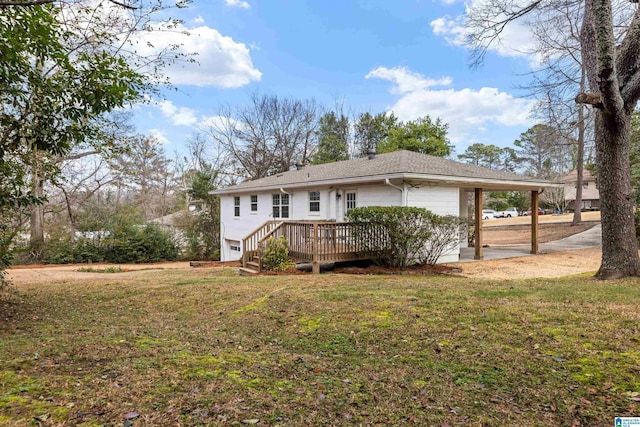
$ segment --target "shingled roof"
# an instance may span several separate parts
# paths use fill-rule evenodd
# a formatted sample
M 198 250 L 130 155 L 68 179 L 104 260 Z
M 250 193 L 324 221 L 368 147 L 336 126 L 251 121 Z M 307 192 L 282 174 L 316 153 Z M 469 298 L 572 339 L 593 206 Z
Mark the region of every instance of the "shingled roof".
M 212 192 L 216 194 L 220 194 L 279 188 L 304 187 L 318 185 L 380 181 L 387 179 L 419 179 L 435 182 L 458 183 L 464 185 L 495 188 L 536 189 L 543 187 L 553 187 L 558 185 L 548 181 L 543 181 L 504 171 L 490 169 L 410 151 L 401 150 L 389 153 L 379 154 L 372 158 L 363 158 L 318 165 L 307 166 L 299 170 L 294 170 L 242 183 Z

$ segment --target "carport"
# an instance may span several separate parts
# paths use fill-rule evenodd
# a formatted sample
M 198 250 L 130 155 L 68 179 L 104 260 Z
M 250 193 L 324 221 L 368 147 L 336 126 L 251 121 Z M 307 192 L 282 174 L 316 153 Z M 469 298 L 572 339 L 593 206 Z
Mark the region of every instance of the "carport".
M 483 242 L 482 211 L 483 207 L 483 195 L 485 191 L 527 191 L 530 195 L 531 217 L 531 239 L 530 254 L 539 254 L 538 229 L 538 211 L 540 194 L 547 188 L 563 188 L 562 184 L 551 183 L 547 181 L 532 181 L 528 182 L 518 182 L 508 183 L 511 185 L 497 187 L 491 184 L 484 187 L 476 187 L 472 189 L 465 189 L 469 192 L 473 191 L 474 195 L 474 232 L 475 236 L 474 243 L 474 259 L 479 260 L 484 259 Z

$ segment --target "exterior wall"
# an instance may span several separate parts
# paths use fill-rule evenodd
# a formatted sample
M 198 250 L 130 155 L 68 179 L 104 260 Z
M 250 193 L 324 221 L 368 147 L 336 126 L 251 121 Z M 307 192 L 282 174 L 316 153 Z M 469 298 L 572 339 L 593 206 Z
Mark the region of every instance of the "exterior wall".
M 455 187 L 431 187 L 426 186 L 418 188 L 413 188 L 408 191 L 407 202 L 407 206 L 421 207 L 429 210 L 439 215 L 460 215 L 460 190 Z
M 425 185 L 424 186 L 409 189 L 406 196 L 408 206 L 421 207 L 429 210 L 439 215 L 450 215 L 461 216 L 461 194 L 463 191 L 456 187 L 433 187 Z M 460 249 L 460 243 L 451 252 L 443 254 L 437 263 L 457 262 L 459 259 Z M 466 242 L 466 235 L 464 239 Z
M 271 191 L 267 192 L 253 192 L 225 195 L 220 196 L 221 222 L 221 260 L 226 261 L 240 259 L 242 255 L 241 251 L 232 251 L 230 246 L 236 246 L 239 241 L 241 246 L 242 239 L 266 222 L 273 219 L 273 194 L 283 194 L 278 191 Z M 293 191 L 286 191 L 290 198 L 289 215 L 289 220 L 335 220 L 335 190 L 316 188 L 310 188 L 305 190 Z M 309 191 L 320 191 L 320 212 L 309 212 Z M 234 200 L 236 196 L 240 196 L 240 217 L 234 217 Z M 258 195 L 258 212 L 251 212 L 251 195 Z
M 289 220 L 326 220 L 343 221 L 347 200 L 347 193 L 356 193 L 356 207 L 371 206 L 402 206 L 404 200 L 410 206 L 424 207 L 438 214 L 445 215 L 460 215 L 460 197 L 458 188 L 444 187 L 435 187 L 413 188 L 409 190 L 405 187 L 404 191 L 385 184 L 376 185 L 355 185 L 342 188 L 312 187 L 301 190 L 286 191 L 290 196 L 290 209 Z M 234 249 L 242 246 L 242 239 L 266 222 L 273 219 L 272 195 L 279 193 L 277 190 L 266 192 L 252 192 L 224 195 L 220 196 L 221 222 L 221 259 L 225 261 L 241 259 L 242 253 Z M 320 191 L 320 212 L 309 212 L 309 191 Z M 240 217 L 234 217 L 234 200 L 236 196 L 240 196 Z M 459 250 L 454 253 L 443 256 L 441 262 L 457 261 Z M 258 212 L 251 212 L 251 195 L 258 195 Z M 401 184 L 396 186 L 403 188 Z
M 583 173 L 582 205 L 580 208 L 584 210 L 597 210 L 600 208 L 599 191 L 597 187 L 596 179 L 586 169 Z M 564 198 L 567 210 L 575 210 L 576 208 L 575 204 L 577 180 L 577 174 L 575 170 L 563 177 L 564 187 Z
M 596 182 L 593 180 L 589 181 L 583 181 L 583 189 L 582 200 L 595 200 L 599 199 L 599 192 L 596 186 Z M 575 181 L 571 182 L 566 182 L 564 185 L 564 195 L 566 201 L 571 201 L 575 200 L 576 194 L 576 184 L 578 184 Z

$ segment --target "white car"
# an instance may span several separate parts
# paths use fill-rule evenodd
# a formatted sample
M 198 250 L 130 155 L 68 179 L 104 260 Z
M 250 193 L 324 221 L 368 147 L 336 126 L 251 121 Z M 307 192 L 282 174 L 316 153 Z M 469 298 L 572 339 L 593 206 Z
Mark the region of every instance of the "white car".
M 496 217 L 496 213 L 494 210 L 484 209 L 486 210 L 482 210 L 482 219 L 484 220 L 493 219 Z
M 507 210 L 497 212 L 494 216 L 501 218 L 505 218 L 518 217 L 519 215 L 518 209 L 514 207 L 510 207 L 506 209 Z

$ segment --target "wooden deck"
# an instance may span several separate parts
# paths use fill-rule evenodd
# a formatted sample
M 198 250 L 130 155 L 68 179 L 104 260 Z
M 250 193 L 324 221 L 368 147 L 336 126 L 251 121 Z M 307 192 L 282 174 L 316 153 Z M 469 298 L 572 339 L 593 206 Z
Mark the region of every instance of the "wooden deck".
M 247 267 L 252 266 L 262 271 L 261 258 L 269 238 L 283 236 L 287 239 L 289 247 L 289 257 L 298 262 L 312 262 L 314 272 L 319 272 L 319 264 L 324 263 L 370 259 L 385 245 L 386 235 L 386 230 L 378 225 L 358 225 L 346 222 L 339 222 L 269 221 L 243 240 L 243 265 Z

